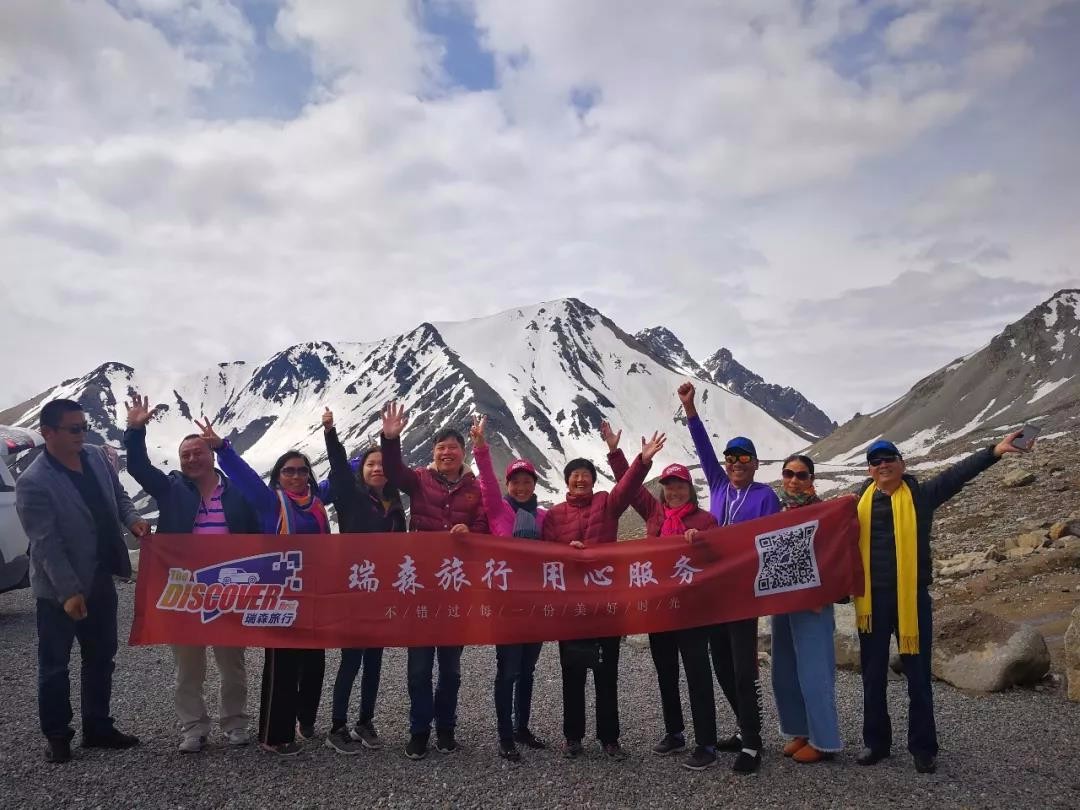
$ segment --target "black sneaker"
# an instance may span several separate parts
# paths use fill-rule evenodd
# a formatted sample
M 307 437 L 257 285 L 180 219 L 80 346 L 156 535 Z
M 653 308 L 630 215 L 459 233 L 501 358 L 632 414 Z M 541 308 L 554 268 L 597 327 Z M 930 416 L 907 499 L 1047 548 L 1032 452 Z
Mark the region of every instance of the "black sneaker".
M 499 743 L 499 756 L 511 762 L 519 762 L 521 759 L 521 755 L 513 740 L 501 740 Z
M 290 742 L 272 745 L 264 743 L 260 743 L 260 749 L 274 755 L 281 756 L 297 756 L 303 749 L 302 745 L 294 741 Z
M 567 740 L 564 749 L 564 755 L 570 759 L 575 759 L 581 756 L 584 752 L 584 751 L 581 741 Z
M 342 727 L 332 730 L 326 739 L 325 745 L 331 748 L 340 754 L 349 755 L 359 754 L 363 747 L 361 743 L 353 740 L 347 727 L 343 726 Z
M 736 773 L 749 774 L 758 770 L 761 761 L 760 752 L 743 749 L 738 753 L 731 769 Z
M 671 734 L 667 734 L 651 749 L 654 754 L 661 756 L 671 755 L 686 750 L 685 736 L 681 734 Z
M 618 761 L 622 761 L 626 760 L 628 755 L 618 742 L 602 744 L 602 752 L 607 756 Z
M 531 731 L 527 729 L 522 729 L 515 732 L 514 741 L 531 749 L 538 750 L 546 749 L 548 747 L 546 743 L 533 735 Z
M 428 754 L 429 731 L 424 733 L 412 734 L 408 743 L 405 749 L 405 753 L 407 757 L 413 760 L 421 760 Z
M 122 749 L 127 749 L 138 745 L 140 741 L 137 737 L 121 732 L 114 728 L 103 734 L 88 734 L 84 732 L 82 739 L 82 747 L 87 748 Z
M 314 725 L 306 725 L 297 722 L 296 733 L 297 737 L 303 741 L 310 741 L 315 739 L 316 733 Z
M 454 731 L 450 729 L 436 730 L 436 743 L 435 747 L 437 751 L 443 754 L 449 754 L 458 751 L 459 747 L 455 740 Z
M 856 755 L 855 760 L 858 765 L 867 766 L 871 766 L 890 756 L 890 751 L 876 751 L 870 748 L 864 748 Z
M 913 757 L 916 770 L 919 773 L 928 774 L 932 774 L 936 772 L 937 764 L 937 760 L 936 756 L 928 754 L 914 754 Z
M 57 764 L 69 762 L 72 757 L 70 739 L 66 737 L 53 737 L 47 739 L 47 745 L 45 749 L 45 758 L 48 762 Z
M 729 752 L 738 752 L 742 750 L 743 746 L 742 738 L 738 733 L 728 738 L 719 740 L 716 747 L 716 751 Z
M 371 720 L 357 723 L 350 733 L 353 740 L 361 742 L 364 747 L 373 750 L 380 750 L 385 746 L 378 734 Z
M 715 765 L 717 761 L 716 752 L 704 746 L 697 746 L 691 755 L 683 765 L 685 768 L 696 771 L 701 771 L 706 769 Z

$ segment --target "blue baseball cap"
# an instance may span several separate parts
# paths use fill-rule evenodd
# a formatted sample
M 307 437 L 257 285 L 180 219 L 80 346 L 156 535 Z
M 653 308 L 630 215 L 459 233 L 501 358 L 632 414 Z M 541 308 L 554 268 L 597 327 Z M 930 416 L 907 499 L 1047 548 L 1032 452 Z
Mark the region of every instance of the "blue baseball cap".
M 867 449 L 866 452 L 867 461 L 875 456 L 884 455 L 894 455 L 898 457 L 903 457 L 896 445 L 889 441 L 882 439 L 874 441 Z
M 752 441 L 748 438 L 740 436 L 736 436 L 728 441 L 723 454 L 727 454 L 732 451 L 740 451 L 748 454 L 752 456 L 756 459 L 757 455 L 756 449 Z

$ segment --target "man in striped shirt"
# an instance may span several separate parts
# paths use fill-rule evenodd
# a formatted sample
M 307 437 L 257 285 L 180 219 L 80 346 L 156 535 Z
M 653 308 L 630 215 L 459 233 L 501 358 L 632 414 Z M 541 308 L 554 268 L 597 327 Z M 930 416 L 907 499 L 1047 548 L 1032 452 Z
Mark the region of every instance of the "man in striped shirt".
M 165 474 L 150 463 L 146 448 L 146 426 L 154 414 L 146 397 L 135 395 L 132 404 L 127 405 L 127 429 L 124 436 L 128 472 L 156 502 L 159 510 L 158 533 L 229 535 L 261 533 L 262 529 L 256 512 L 224 475 L 214 467 L 214 454 L 200 434 L 192 434 L 182 440 L 179 447 L 180 470 Z M 210 733 L 211 725 L 203 694 L 206 674 L 206 646 L 173 645 L 176 668 L 175 706 L 181 730 L 180 753 L 196 753 L 202 750 Z M 247 681 L 243 648 L 214 646 L 213 651 L 220 676 L 219 724 L 229 745 L 246 745 L 251 739 L 248 724 L 250 717 L 246 712 Z

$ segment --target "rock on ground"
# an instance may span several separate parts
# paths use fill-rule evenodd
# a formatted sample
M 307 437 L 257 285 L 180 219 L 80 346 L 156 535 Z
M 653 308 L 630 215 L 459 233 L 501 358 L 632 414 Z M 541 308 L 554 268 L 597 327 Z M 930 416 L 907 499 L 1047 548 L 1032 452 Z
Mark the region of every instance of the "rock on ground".
M 1080 604 L 1071 613 L 1071 621 L 1066 633 L 1064 642 L 1066 666 L 1066 675 L 1068 687 L 1068 699 L 1080 702 Z
M 981 610 L 957 607 L 940 610 L 935 618 L 932 669 L 934 676 L 960 688 L 984 692 L 996 692 L 1018 685 L 1033 685 L 1046 676 L 1050 666 L 1050 655 L 1043 638 L 1035 629 L 1027 625 L 1016 624 Z

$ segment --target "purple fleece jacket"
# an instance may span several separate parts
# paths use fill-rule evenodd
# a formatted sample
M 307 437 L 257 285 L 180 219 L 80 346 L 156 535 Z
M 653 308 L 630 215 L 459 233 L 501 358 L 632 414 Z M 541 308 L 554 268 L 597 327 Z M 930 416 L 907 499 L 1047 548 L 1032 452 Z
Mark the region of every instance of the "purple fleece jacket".
M 779 500 L 772 488 L 763 483 L 753 482 L 747 487 L 740 489 L 731 484 L 724 467 L 719 461 L 703 423 L 698 415 L 688 419 L 688 425 L 700 463 L 708 481 L 710 493 L 710 511 L 721 526 L 744 522 L 779 512 L 782 508 Z

